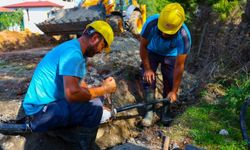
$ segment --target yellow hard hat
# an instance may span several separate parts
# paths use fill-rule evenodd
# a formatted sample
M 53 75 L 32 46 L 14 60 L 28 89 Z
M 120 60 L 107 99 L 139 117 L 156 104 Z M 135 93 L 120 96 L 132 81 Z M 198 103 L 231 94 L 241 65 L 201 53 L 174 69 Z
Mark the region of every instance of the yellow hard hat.
M 107 44 L 107 46 L 108 47 L 104 48 L 106 53 L 109 53 L 111 49 L 110 50 L 110 46 L 114 38 L 114 34 L 112 29 L 110 25 L 107 22 L 100 20 L 96 21 L 95 21 L 87 25 L 86 28 L 91 27 L 95 29 L 96 31 L 102 35 Z
M 160 16 L 158 20 L 158 26 L 159 30 L 163 32 L 164 33 L 171 35 L 175 34 L 181 27 L 184 22 L 185 18 L 185 13 L 183 7 L 178 3 L 169 3 L 171 4 L 167 4 L 163 9 L 160 14 Z

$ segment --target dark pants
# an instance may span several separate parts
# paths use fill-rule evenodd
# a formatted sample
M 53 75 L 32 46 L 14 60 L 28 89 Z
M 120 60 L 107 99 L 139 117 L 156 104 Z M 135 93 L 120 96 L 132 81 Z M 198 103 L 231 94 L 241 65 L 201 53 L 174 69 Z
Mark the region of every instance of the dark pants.
M 47 133 L 48 136 L 63 140 L 65 142 L 67 142 L 67 145 L 70 144 L 70 150 L 91 150 L 98 149 L 98 147 L 95 143 L 96 136 L 98 129 L 98 127 L 89 128 L 79 127 L 73 127 L 71 128 L 61 129 L 57 129 L 49 131 Z
M 94 145 L 99 123 L 101 119 L 103 111 L 102 104 L 101 100 L 98 98 L 85 103 L 70 103 L 66 100 L 59 100 L 48 104 L 44 106 L 42 110 L 32 116 L 29 116 L 30 120 L 29 123 L 32 130 L 36 132 L 41 132 L 48 131 L 47 133 L 48 135 L 62 139 L 67 142 L 72 144 L 71 149 L 74 150 L 92 150 Z
M 176 57 L 174 56 L 164 56 L 151 52 L 149 52 L 148 55 L 151 68 L 156 75 L 156 73 L 157 69 L 160 63 L 161 65 L 161 71 L 163 78 L 163 87 L 164 85 L 163 92 L 163 97 L 165 98 L 170 91 L 172 90 L 173 84 L 173 80 L 174 68 Z M 148 84 L 146 81 L 143 81 L 143 86 L 144 90 L 148 89 L 152 89 L 155 90 L 156 86 L 156 82 L 154 81 L 152 85 Z M 144 69 L 142 64 L 142 76 L 144 73 Z
M 70 103 L 66 100 L 59 100 L 48 104 L 44 106 L 42 110 L 30 117 L 31 118 L 30 122 L 30 126 L 33 131 L 37 132 L 41 132 L 51 130 L 57 128 L 62 128 L 72 126 L 78 126 L 85 127 L 89 128 L 96 127 L 99 125 L 102 115 L 102 103 L 100 99 L 99 98 L 83 103 Z

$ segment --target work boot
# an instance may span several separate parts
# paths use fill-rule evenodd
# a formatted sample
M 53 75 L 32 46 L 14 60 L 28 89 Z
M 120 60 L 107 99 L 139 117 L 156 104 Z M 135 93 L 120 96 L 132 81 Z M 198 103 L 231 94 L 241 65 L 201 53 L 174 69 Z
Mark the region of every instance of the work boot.
M 153 105 L 149 105 L 145 108 L 147 108 L 147 112 L 142 121 L 142 126 L 148 127 L 152 125 L 153 123 L 153 117 L 154 113 L 152 109 L 153 109 Z M 144 93 L 144 99 L 146 103 L 153 102 L 155 99 L 155 93 L 153 89 L 146 89 Z
M 171 104 L 164 106 L 161 116 L 161 122 L 165 125 L 169 125 L 173 119 L 171 113 L 170 106 Z
M 142 121 L 142 126 L 147 127 L 152 126 L 153 122 L 153 111 L 148 111 Z

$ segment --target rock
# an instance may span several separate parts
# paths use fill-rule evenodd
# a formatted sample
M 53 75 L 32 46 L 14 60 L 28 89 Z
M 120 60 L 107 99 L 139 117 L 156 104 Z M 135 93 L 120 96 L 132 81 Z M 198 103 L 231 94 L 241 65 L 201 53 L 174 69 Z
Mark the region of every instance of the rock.
M 178 150 L 179 149 L 179 145 L 177 143 L 173 143 L 172 149 L 174 150 Z
M 96 140 L 100 139 L 104 134 L 105 130 L 104 132 L 103 128 L 99 128 L 96 136 Z
M 131 138 L 127 141 L 130 143 L 136 144 L 138 142 L 133 138 Z
M 225 136 L 229 135 L 228 131 L 225 129 L 221 129 L 219 133 L 220 135 L 224 135 Z
M 0 114 L 4 114 L 0 116 L 0 121 L 6 121 L 19 119 L 25 116 L 23 111 L 21 107 L 20 108 L 21 104 L 21 101 L 15 100 L 11 101 L 0 101 Z
M 0 141 L 4 139 L 5 135 L 4 135 L 0 133 Z

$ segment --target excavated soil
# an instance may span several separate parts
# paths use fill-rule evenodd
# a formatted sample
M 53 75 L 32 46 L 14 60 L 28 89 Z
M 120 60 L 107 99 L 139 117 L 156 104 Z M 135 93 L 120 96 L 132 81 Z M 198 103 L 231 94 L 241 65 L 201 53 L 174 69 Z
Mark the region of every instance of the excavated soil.
M 112 46 L 113 52 L 109 55 L 100 54 L 99 56 L 90 59 L 90 61 L 93 65 L 93 67 L 85 79 L 91 85 L 97 85 L 101 82 L 100 77 L 100 73 L 105 74 L 121 69 L 121 71 L 114 75 L 118 86 L 116 93 L 111 96 L 113 107 L 117 108 L 129 104 L 137 103 L 143 101 L 140 74 L 139 42 L 128 33 L 116 38 L 116 39 Z M 51 48 L 40 48 L 8 52 L 0 53 L 0 60 L 0 120 L 3 122 L 19 119 L 24 116 L 23 111 L 19 108 L 23 99 L 32 76 L 32 74 L 37 64 L 41 59 Z M 162 125 L 159 121 L 159 113 L 154 114 L 156 123 L 153 127 L 145 128 L 141 127 L 140 122 L 144 112 L 143 110 L 132 109 L 132 110 L 119 113 L 109 122 L 101 125 L 98 133 L 96 143 L 100 149 L 155 149 L 153 150 L 162 149 L 163 145 L 163 139 L 168 133 L 169 128 Z M 70 145 L 67 144 L 59 139 L 55 139 L 44 134 L 33 133 L 28 135 L 4 135 L 0 134 L 0 149 L 8 150 L 25 149 L 29 150 L 46 149 L 70 149 Z M 184 73 L 185 79 L 182 84 L 180 94 L 183 100 L 175 106 L 177 110 L 174 115 L 178 115 L 187 101 L 191 101 L 195 99 L 193 94 L 194 90 L 197 85 L 196 78 L 186 72 Z M 179 141 L 171 141 L 170 145 L 173 149 L 176 144 L 180 147 L 183 146 L 183 140 Z M 162 84 L 157 84 L 158 90 L 156 94 L 157 98 L 161 98 L 161 92 Z M 162 76 L 158 75 L 157 80 L 162 80 Z M 111 107 L 111 105 L 106 102 L 107 107 Z M 10 49 L 2 50 L 3 51 L 10 51 Z
M 33 33 L 27 30 L 19 32 L 11 31 L 4 31 L 0 32 L 0 53 L 3 52 L 11 51 L 16 50 L 21 50 L 34 48 L 43 47 L 50 47 L 58 43 L 58 41 L 54 38 L 49 36 L 36 34 L 37 33 Z

